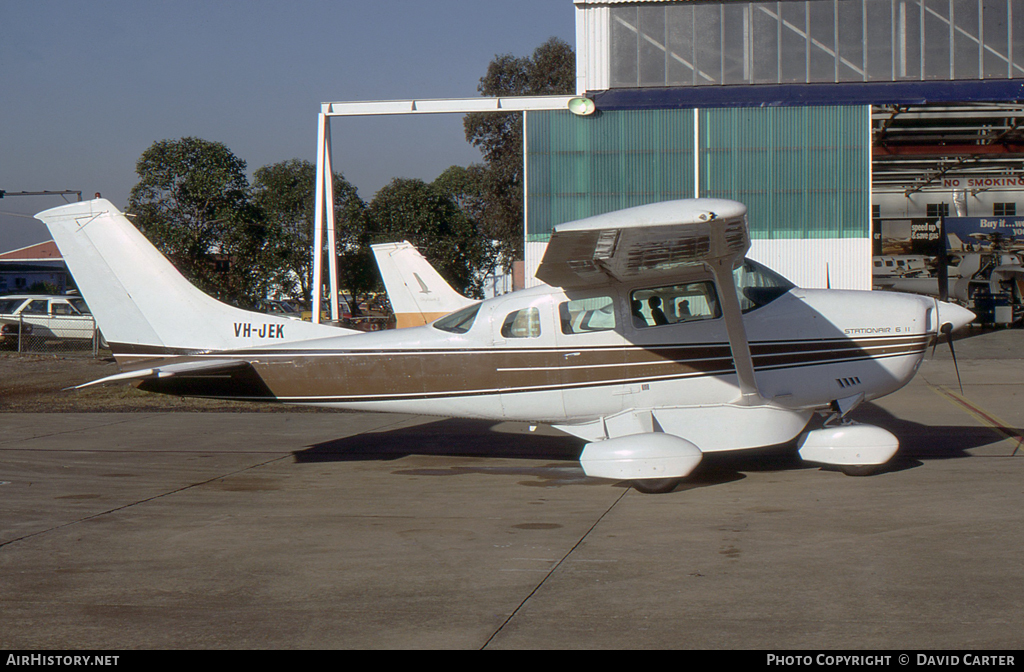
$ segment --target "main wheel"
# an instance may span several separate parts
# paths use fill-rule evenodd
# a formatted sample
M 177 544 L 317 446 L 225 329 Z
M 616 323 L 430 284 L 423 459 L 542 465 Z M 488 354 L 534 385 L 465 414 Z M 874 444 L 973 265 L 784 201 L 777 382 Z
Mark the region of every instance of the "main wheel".
M 858 477 L 869 476 L 876 472 L 878 465 L 845 465 L 840 467 L 840 469 L 845 475 Z
M 674 478 L 666 478 L 664 479 L 644 479 L 632 481 L 632 487 L 638 491 L 645 494 L 662 494 L 671 492 L 681 483 L 682 479 Z

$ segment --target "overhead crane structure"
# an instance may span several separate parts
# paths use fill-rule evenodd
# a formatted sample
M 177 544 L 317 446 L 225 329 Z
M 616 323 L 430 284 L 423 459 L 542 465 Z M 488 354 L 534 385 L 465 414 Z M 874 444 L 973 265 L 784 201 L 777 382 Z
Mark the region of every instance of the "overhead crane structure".
M 333 321 L 339 319 L 337 252 L 334 208 L 327 205 L 334 202 L 331 139 L 331 118 L 338 117 L 430 114 L 503 113 L 523 113 L 524 126 L 529 111 L 569 110 L 575 114 L 587 115 L 594 111 L 593 102 L 587 98 L 569 95 L 550 96 L 498 97 L 331 102 L 322 103 L 318 119 L 318 137 L 313 254 L 313 295 L 312 318 L 314 322 L 320 323 L 323 280 L 324 232 L 326 228 L 326 244 L 329 251 L 330 316 Z

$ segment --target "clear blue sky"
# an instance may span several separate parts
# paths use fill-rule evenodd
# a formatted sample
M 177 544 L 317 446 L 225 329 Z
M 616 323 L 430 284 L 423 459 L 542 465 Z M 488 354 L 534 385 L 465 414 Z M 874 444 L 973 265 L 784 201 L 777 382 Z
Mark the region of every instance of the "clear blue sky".
M 494 54 L 527 55 L 552 35 L 574 44 L 573 0 L 323 0 L 0 0 L 0 188 L 9 191 L 82 190 L 86 199 L 98 191 L 122 208 L 135 181 L 134 162 L 154 141 L 192 136 L 223 143 L 248 165 L 250 176 L 258 167 L 293 158 L 315 160 L 318 104 L 327 101 L 471 97 Z M 335 165 L 367 200 L 394 177 L 432 179 L 450 165 L 480 161 L 479 152 L 465 141 L 460 115 L 332 120 Z M 60 198 L 19 196 L 0 199 L 0 252 L 49 239 L 41 223 L 9 213 L 31 214 L 64 203 Z

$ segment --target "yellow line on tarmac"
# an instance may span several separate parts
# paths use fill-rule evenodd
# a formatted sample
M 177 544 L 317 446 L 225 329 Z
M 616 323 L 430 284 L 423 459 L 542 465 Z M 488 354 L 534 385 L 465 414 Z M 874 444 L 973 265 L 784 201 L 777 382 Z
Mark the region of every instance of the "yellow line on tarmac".
M 1024 438 L 1019 431 L 1012 428 L 1005 422 L 993 414 L 978 407 L 961 395 L 941 386 L 933 386 L 932 389 L 938 394 L 949 401 L 955 406 L 965 411 L 1004 438 L 1016 442 L 1014 449 L 1010 456 L 1015 456 L 1024 443 Z

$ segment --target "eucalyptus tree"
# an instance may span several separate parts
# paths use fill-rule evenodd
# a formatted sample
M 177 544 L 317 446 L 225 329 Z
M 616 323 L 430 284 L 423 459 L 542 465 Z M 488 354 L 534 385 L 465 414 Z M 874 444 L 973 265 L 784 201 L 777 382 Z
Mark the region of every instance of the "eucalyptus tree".
M 463 118 L 467 141 L 480 149 L 485 162 L 476 177 L 483 204 L 483 232 L 498 242 L 502 264 L 508 271 L 514 260 L 523 259 L 523 177 L 524 171 L 522 113 L 472 113 Z M 483 96 L 568 95 L 575 91 L 575 57 L 572 47 L 560 39 L 552 37 L 536 49 L 530 57 L 518 57 L 511 54 L 496 55 L 489 64 L 486 74 L 479 80 L 478 91 Z
M 254 173 L 253 200 L 263 217 L 269 231 L 268 242 L 274 247 L 279 274 L 279 285 L 284 293 L 310 301 L 313 271 L 312 260 L 315 202 L 316 166 L 309 161 L 292 159 L 260 168 Z M 367 243 L 365 204 L 359 197 L 356 189 L 339 172 L 333 175 L 334 202 L 341 288 L 358 293 L 373 287 L 376 277 L 373 271 Z
M 264 260 L 265 227 L 258 211 L 251 203 L 245 162 L 234 155 L 224 144 L 191 137 L 154 142 L 141 156 L 135 167 L 140 180 L 131 191 L 128 209 L 136 225 L 178 268 L 184 275 L 206 292 L 223 300 L 239 304 L 252 304 L 261 298 L 261 286 L 265 284 L 260 265 Z
M 380 190 L 370 202 L 367 210 L 374 242 L 396 242 L 408 239 L 457 291 L 472 296 L 480 295 L 482 275 L 487 270 L 488 242 L 477 230 L 477 226 L 441 186 L 416 179 L 397 178 Z

